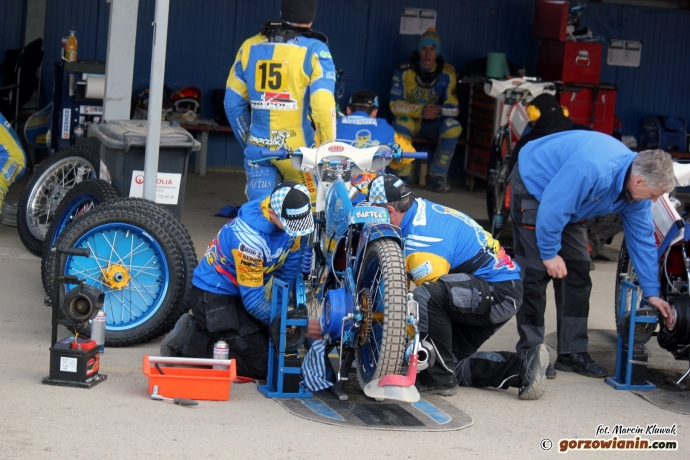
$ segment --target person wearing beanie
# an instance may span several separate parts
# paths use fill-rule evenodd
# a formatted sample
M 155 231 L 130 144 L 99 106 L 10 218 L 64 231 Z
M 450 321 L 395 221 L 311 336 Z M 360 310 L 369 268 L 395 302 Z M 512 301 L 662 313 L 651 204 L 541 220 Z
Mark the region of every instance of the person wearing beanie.
M 390 107 L 395 119 L 393 127 L 411 143 L 413 137 L 421 137 L 438 142 L 435 151 L 429 159 L 429 173 L 426 178 L 427 188 L 436 192 L 446 192 L 450 189 L 447 179 L 448 172 L 462 128 L 457 119 L 458 112 L 458 102 L 456 94 L 456 75 L 453 66 L 445 63 L 441 55 L 441 42 L 438 34 L 434 28 L 429 28 L 420 38 L 417 48 L 407 62 L 398 67 L 394 74 L 390 96 Z M 408 181 L 413 165 L 393 162 L 390 167 L 401 177 Z
M 312 145 L 319 139 L 325 142 L 336 138 L 335 88 L 336 70 L 324 35 L 311 29 L 316 13 L 316 0 L 282 0 L 280 16 L 282 21 L 265 23 L 259 34 L 246 40 L 239 49 L 227 79 L 224 105 L 228 119 L 234 133 L 244 150 L 247 181 L 245 192 L 250 201 L 270 192 L 276 184 L 286 179 L 304 184 L 316 202 L 316 183 L 312 175 L 294 168 L 290 159 L 255 162 L 264 159 L 262 151 L 279 149 L 285 147 L 292 150 Z
M 302 239 L 314 231 L 314 223 L 308 190 L 301 184 L 283 181 L 270 194 L 242 205 L 237 216 L 222 227 L 206 249 L 205 255 L 193 272 L 193 287 L 189 313 L 182 315 L 173 329 L 160 344 L 161 356 L 181 356 L 195 358 L 212 358 L 214 343 L 219 340 L 227 341 L 229 348 L 229 358 L 236 361 L 238 375 L 261 379 L 266 378 L 268 367 L 268 345 L 271 305 L 265 294 L 265 288 L 274 277 L 292 285 L 301 264 L 300 248 Z M 317 320 L 310 320 L 307 332 L 312 339 L 320 336 L 320 327 Z
M 408 276 L 417 286 L 412 292 L 418 304 L 420 338 L 431 343 L 436 352 L 435 364 L 418 374 L 416 385 L 421 395 L 437 394 L 448 396 L 460 391 L 460 386 L 473 387 L 516 388 L 520 400 L 537 400 L 544 394 L 546 385 L 544 374 L 548 361 L 548 353 L 544 344 L 537 344 L 532 349 L 518 353 L 506 351 L 477 351 L 490 337 L 520 310 L 522 299 L 522 283 L 520 279 L 520 268 L 505 252 L 504 248 L 467 215 L 428 200 L 416 198 L 410 187 L 395 175 L 385 175 L 375 178 L 370 185 L 367 200 L 372 205 L 387 208 L 392 225 L 399 227 L 405 243 L 405 263 Z

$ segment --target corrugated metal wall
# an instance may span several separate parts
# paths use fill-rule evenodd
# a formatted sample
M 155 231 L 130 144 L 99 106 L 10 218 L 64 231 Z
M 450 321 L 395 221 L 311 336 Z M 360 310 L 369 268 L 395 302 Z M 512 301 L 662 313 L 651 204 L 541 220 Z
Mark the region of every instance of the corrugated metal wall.
M 510 61 L 527 66 L 529 73 L 534 72 L 537 41 L 531 36 L 535 0 L 320 0 L 314 28 L 329 36 L 331 50 L 337 67 L 345 70 L 346 82 L 340 104 L 344 106 L 350 93 L 363 86 L 379 93 L 383 106 L 387 104 L 392 74 L 396 66 L 405 61 L 417 43 L 418 37 L 399 35 L 400 13 L 404 7 L 432 8 L 438 12 L 437 27 L 441 37 L 444 59 L 459 70 L 491 51 L 505 52 Z M 637 135 L 641 119 L 648 114 L 658 113 L 683 117 L 690 120 L 690 84 L 686 83 L 690 70 L 690 61 L 686 59 L 690 45 L 690 11 L 670 10 L 589 3 L 581 22 L 602 37 L 643 41 L 641 68 L 610 67 L 602 64 L 602 81 L 618 84 L 617 113 L 625 125 L 623 133 Z M 202 109 L 204 117 L 213 117 L 212 89 L 223 87 L 236 51 L 243 40 L 258 32 L 261 24 L 279 16 L 280 0 L 171 0 L 165 83 L 173 89 L 189 85 L 199 86 L 203 93 Z M 77 28 L 80 59 L 105 60 L 106 52 L 109 5 L 103 0 L 51 0 L 48 4 L 45 35 L 46 64 L 59 59 L 60 40 L 73 24 Z M 140 0 L 133 90 L 148 86 L 155 0 Z M 240 165 L 241 154 L 230 134 L 211 134 L 208 165 Z M 0 37 L 14 37 L 21 21 L 4 19 L 5 25 Z M 44 83 L 52 84 L 52 65 L 43 65 Z M 17 15 L 17 7 L 4 6 L 12 10 L 5 16 Z M 0 51 L 9 48 L 10 41 L 5 41 Z M 44 103 L 50 97 L 44 93 Z
M 0 63 L 4 61 L 5 57 L 5 51 L 11 49 L 17 49 L 22 47 L 24 43 L 25 6 L 23 1 L 2 0 L 0 3 Z

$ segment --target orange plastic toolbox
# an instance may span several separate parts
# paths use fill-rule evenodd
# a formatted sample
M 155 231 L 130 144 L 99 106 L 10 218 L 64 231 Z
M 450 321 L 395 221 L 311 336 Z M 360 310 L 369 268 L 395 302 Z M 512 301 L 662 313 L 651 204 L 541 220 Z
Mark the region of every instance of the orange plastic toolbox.
M 148 393 L 153 394 L 154 386 L 158 386 L 157 393 L 162 396 L 169 398 L 183 398 L 199 400 L 212 400 L 223 401 L 229 399 L 231 384 L 236 377 L 235 360 L 222 360 L 164 357 L 144 355 L 142 368 L 144 373 L 148 378 Z M 212 369 L 213 365 L 226 365 L 228 369 Z M 209 368 L 199 367 L 177 367 L 177 365 L 184 366 L 206 366 Z M 161 364 L 175 364 L 176 367 L 161 366 Z M 155 364 L 159 364 L 158 369 Z

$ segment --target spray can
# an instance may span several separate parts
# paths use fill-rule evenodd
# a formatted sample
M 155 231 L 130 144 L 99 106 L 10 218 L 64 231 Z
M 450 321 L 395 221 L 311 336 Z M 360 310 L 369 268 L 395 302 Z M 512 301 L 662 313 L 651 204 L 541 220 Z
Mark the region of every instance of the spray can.
M 227 360 L 229 357 L 229 347 L 226 342 L 221 340 L 215 343 L 213 349 L 213 359 L 220 359 Z M 227 366 L 215 366 L 215 365 L 211 368 L 215 369 L 219 369 L 223 370 L 227 369 Z
M 98 312 L 95 318 L 93 318 L 91 326 L 91 339 L 94 340 L 100 349 L 100 354 L 104 353 L 105 330 L 106 326 L 106 316 L 105 312 L 101 308 Z

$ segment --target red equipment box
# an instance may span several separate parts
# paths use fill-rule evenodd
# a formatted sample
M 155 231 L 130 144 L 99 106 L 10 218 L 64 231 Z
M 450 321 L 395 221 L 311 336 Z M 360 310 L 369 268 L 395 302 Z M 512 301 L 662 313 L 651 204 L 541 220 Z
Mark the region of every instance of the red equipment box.
M 566 86 L 559 96 L 560 103 L 570 111 L 570 118 L 577 123 L 592 127 L 596 131 L 611 135 L 613 131 L 614 115 L 616 95 L 616 88 L 611 85 L 603 85 L 607 89 L 603 89 L 598 85 L 579 85 L 576 87 Z
M 581 83 L 590 83 L 594 84 L 599 82 L 602 57 L 602 43 L 592 42 L 560 41 L 550 40 L 541 40 L 538 45 L 537 68 L 537 75 L 546 80 Z
M 566 30 L 568 19 L 569 3 L 566 1 L 551 1 L 541 0 L 536 2 L 535 9 L 533 32 L 535 38 L 564 41 L 566 40 Z

